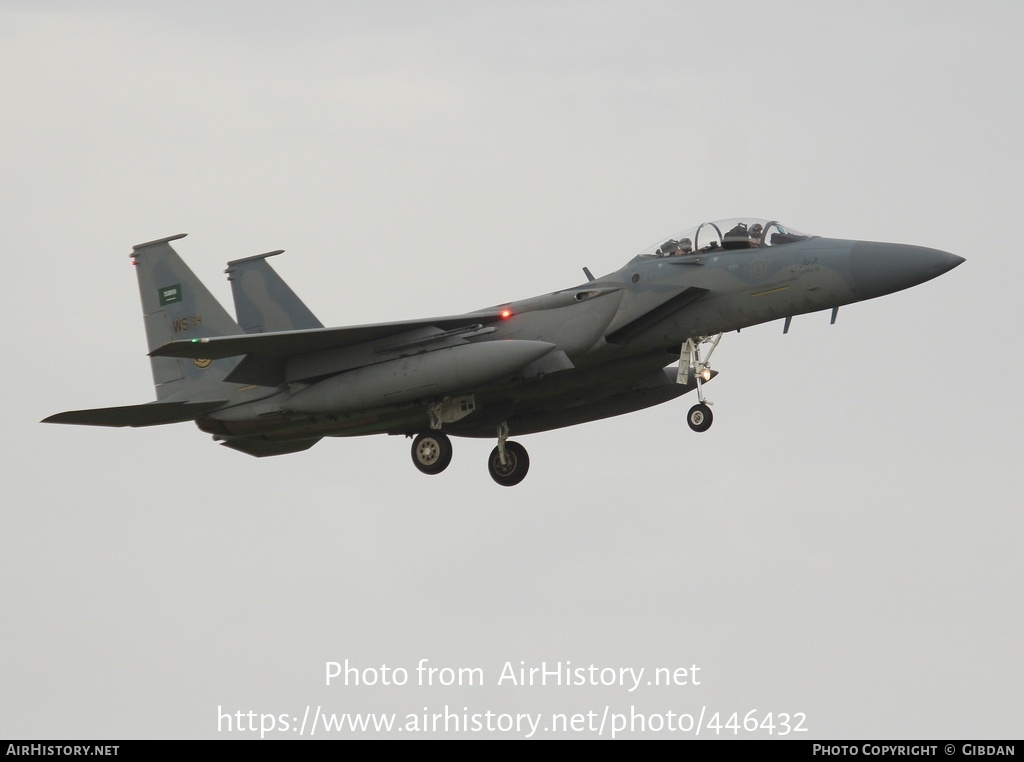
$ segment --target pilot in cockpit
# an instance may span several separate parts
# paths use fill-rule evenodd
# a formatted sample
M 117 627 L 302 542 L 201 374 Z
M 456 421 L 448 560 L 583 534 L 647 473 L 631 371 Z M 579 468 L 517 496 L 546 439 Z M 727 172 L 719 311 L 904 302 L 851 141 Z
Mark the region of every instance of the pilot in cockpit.
M 657 256 L 664 257 L 675 256 L 678 252 L 679 242 L 673 239 L 670 239 L 663 243 L 656 252 Z
M 745 223 L 741 222 L 724 234 L 723 240 L 723 248 L 728 249 L 735 249 L 748 248 L 758 245 L 759 237 L 754 237 L 752 229 L 749 229 Z
M 689 238 L 682 238 L 678 240 L 670 239 L 662 244 L 656 252 L 657 256 L 664 257 L 678 256 L 691 254 L 693 250 L 692 243 Z

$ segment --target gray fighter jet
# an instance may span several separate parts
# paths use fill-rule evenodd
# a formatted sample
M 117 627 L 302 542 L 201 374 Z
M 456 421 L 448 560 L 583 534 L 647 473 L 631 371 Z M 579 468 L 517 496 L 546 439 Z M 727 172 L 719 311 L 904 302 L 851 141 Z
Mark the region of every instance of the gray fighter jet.
M 228 314 L 169 245 L 184 234 L 136 245 L 130 255 L 137 271 L 157 400 L 147 404 L 66 412 L 44 419 L 52 423 L 136 427 L 190 421 L 224 445 L 258 457 L 304 451 L 326 436 L 354 436 L 387 433 L 412 437 L 412 463 L 426 475 L 443 472 L 453 456 L 449 436 L 497 437 L 488 461 L 489 473 L 499 485 L 518 485 L 530 468 L 527 451 L 508 437 L 573 425 L 639 410 L 696 391 L 698 400 L 686 416 L 690 428 L 700 433 L 711 427 L 712 414 L 702 386 L 715 375 L 708 362 L 724 333 L 783 318 L 786 332 L 793 315 L 831 309 L 833 323 L 839 307 L 917 285 L 960 265 L 962 257 L 926 247 L 806 236 L 773 220 L 736 219 L 707 223 L 676 234 L 631 259 L 623 268 L 597 279 L 584 267 L 588 281 L 578 286 L 461 315 L 326 329 L 266 261 L 278 251 L 228 263 L 238 322 Z

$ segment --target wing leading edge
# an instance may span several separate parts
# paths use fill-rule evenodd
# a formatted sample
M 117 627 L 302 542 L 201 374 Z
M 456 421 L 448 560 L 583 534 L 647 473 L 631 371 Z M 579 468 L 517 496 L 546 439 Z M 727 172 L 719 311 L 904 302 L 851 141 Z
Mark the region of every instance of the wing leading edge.
M 344 327 L 315 329 L 173 341 L 158 347 L 149 354 L 154 357 L 175 357 L 193 359 L 219 359 L 243 355 L 260 355 L 266 357 L 283 358 L 346 347 L 396 336 L 418 329 L 433 328 L 443 331 L 497 322 L 504 317 L 499 310 L 455 316 Z

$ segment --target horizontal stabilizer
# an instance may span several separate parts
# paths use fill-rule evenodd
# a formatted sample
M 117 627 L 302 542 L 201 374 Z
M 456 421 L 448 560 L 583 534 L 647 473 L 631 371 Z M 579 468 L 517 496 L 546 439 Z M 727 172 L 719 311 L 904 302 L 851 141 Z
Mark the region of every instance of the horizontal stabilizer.
M 41 422 L 48 423 L 117 427 L 142 427 L 182 422 L 195 420 L 203 415 L 224 405 L 224 400 L 199 402 L 157 402 L 135 405 L 63 412 L 46 418 Z

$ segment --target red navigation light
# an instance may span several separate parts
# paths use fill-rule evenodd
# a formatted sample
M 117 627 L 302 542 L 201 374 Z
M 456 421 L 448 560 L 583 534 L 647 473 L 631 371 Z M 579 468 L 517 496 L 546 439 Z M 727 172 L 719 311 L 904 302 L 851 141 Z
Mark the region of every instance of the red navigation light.
M 502 319 L 507 319 L 511 317 L 513 312 L 509 309 L 506 309 L 502 310 L 501 315 L 500 315 Z

